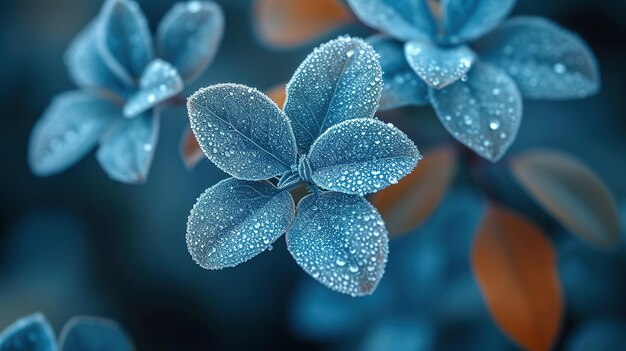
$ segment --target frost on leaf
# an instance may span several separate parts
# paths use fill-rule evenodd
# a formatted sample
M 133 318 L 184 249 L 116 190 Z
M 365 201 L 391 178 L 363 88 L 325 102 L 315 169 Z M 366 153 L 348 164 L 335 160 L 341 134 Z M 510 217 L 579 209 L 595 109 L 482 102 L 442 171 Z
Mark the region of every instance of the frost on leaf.
M 74 91 L 63 94 L 55 98 L 42 117 L 36 124 L 32 132 L 29 143 L 29 163 L 33 172 L 39 175 L 51 175 L 62 171 L 76 162 L 95 147 L 102 133 L 111 123 L 115 118 L 121 118 L 121 108 L 112 102 L 86 93 Z
M 284 110 L 291 120 L 300 153 L 307 153 L 311 145 L 321 133 L 333 125 L 349 119 L 360 118 L 372 118 L 378 108 L 383 84 L 381 69 L 377 54 L 370 45 L 358 38 L 340 37 L 315 49 L 300 66 L 287 86 L 287 97 Z
M 284 233 L 292 222 L 294 215 L 294 204 L 290 194 L 285 191 L 278 190 L 268 181 L 251 182 L 232 178 L 222 181 L 209 189 L 198 199 L 192 210 L 188 220 L 187 229 L 187 246 L 192 257 L 202 267 L 208 269 L 218 269 L 235 266 L 248 260 L 267 249 L 272 243 Z
M 573 99 L 584 98 L 597 92 L 600 86 L 600 78 L 596 60 L 593 54 L 585 43 L 576 35 L 545 19 L 533 17 L 520 17 L 512 19 L 479 42 L 477 46 L 482 59 L 506 71 L 515 81 L 525 97 L 536 99 Z
M 0 350 L 5 351 L 56 351 L 56 339 L 51 327 L 48 322 L 42 314 L 38 313 L 23 318 L 17 321 L 0 333 Z
M 286 237 L 288 248 L 297 263 L 311 276 L 333 290 L 354 296 L 368 295 L 374 291 L 384 272 L 388 251 L 388 239 L 383 220 L 373 206 L 366 201 L 363 197 L 333 192 L 314 195 L 310 195 L 301 200 L 298 206 L 298 213 L 294 222 Z
M 441 47 L 433 43 L 426 41 L 421 42 L 417 41 L 412 41 L 405 44 L 405 56 L 410 66 L 420 78 L 430 86 L 436 89 L 441 89 L 463 78 L 471 68 L 474 63 L 476 56 L 469 47 L 465 46 L 449 47 Z
M 119 324 L 113 321 L 105 319 L 89 317 L 75 317 L 68 322 L 64 327 L 60 335 L 59 346 L 59 351 L 103 351 L 107 350 L 124 351 L 134 351 L 134 347 L 129 337 Z
M 242 85 L 228 84 L 221 84 L 202 89 L 191 96 L 188 101 L 188 109 L 192 129 L 202 149 L 209 159 L 224 171 L 239 179 L 254 180 L 263 180 L 288 172 L 296 162 L 296 148 L 294 136 L 288 119 L 272 100 L 257 90 Z
M 330 128 L 314 143 L 308 156 L 310 163 L 312 180 L 318 185 L 323 188 L 350 194 L 358 194 L 362 195 L 376 192 L 396 183 L 402 178 L 411 172 L 421 157 L 418 150 L 411 140 L 401 131 L 392 125 L 384 123 L 375 119 L 355 119 L 341 123 Z
M 160 59 L 156 59 L 149 64 L 142 76 L 139 83 L 139 91 L 131 96 L 129 98 L 124 108 L 124 115 L 127 117 L 134 117 L 140 114 L 162 102 L 176 95 L 183 90 L 184 84 L 176 69 L 170 64 Z
M 153 111 L 149 111 L 141 115 L 131 119 L 121 119 L 104 135 L 102 143 L 97 152 L 97 158 L 100 164 L 105 171 L 111 178 L 122 182 L 131 183 L 141 183 L 146 181 L 151 166 L 158 137 L 159 127 L 159 115 Z
M 515 139 L 522 119 L 522 99 L 517 87 L 511 78 L 499 69 L 487 64 L 477 64 L 469 73 L 467 82 L 460 81 L 449 87 L 441 90 L 431 89 L 431 100 L 440 120 L 448 131 L 459 141 L 464 144 L 484 158 L 494 162 L 498 161 L 505 153 Z
M 409 65 L 404 54 L 404 44 L 386 36 L 375 36 L 368 39 L 369 42 L 380 56 L 381 67 L 384 73 L 383 75 L 384 85 L 380 103 L 380 110 L 388 110 L 409 105 L 426 105 L 430 103 L 428 95 L 428 85 L 420 78 L 417 75 Z
M 159 56 L 176 67 L 183 79 L 188 80 L 192 79 L 205 70 L 214 58 L 222 39 L 224 30 L 224 21 L 223 14 L 219 6 L 213 2 L 201 1 L 192 1 L 181 3 L 176 3 L 163 19 L 159 25 L 157 32 L 157 45 Z

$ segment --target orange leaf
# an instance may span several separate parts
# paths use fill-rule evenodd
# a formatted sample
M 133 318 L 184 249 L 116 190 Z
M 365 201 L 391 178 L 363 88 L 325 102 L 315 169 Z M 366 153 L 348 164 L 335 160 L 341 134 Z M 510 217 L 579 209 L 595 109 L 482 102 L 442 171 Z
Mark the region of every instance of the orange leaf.
M 491 315 L 502 330 L 525 349 L 536 351 L 548 351 L 556 339 L 562 320 L 563 299 L 557 273 L 555 252 L 551 244 L 538 227 L 522 216 L 498 207 L 490 207 L 475 239 L 472 255 L 472 264 L 474 272 Z
M 454 175 L 456 163 L 456 155 L 452 148 L 446 146 L 436 148 L 424 154 L 424 158 L 418 165 L 413 172 L 401 180 L 398 184 L 385 189 L 375 194 L 372 199 L 373 204 L 379 211 L 384 219 L 390 234 L 395 235 L 406 233 L 418 227 L 423 221 L 429 217 L 443 199 Z
M 271 99 L 282 109 L 286 100 L 286 84 L 279 84 L 272 88 L 267 91 L 266 94 Z
M 192 169 L 204 158 L 204 154 L 199 145 L 191 129 L 189 127 L 184 131 L 181 143 L 181 155 L 185 164 L 188 169 Z
M 184 162 L 188 169 L 192 169 L 204 158 L 204 154 L 199 145 L 190 127 L 184 131 L 181 142 L 180 151 Z M 286 99 L 286 84 L 279 84 L 272 88 L 266 93 L 281 109 Z
M 254 12 L 256 30 L 261 39 L 271 45 L 279 47 L 293 47 L 311 41 L 348 23 L 353 19 L 351 13 L 340 0 L 256 0 Z
M 601 248 L 607 248 L 616 244 L 619 240 L 619 215 L 614 201 L 603 182 L 587 167 L 571 157 L 552 151 L 534 151 L 515 157 L 512 162 L 512 172 L 521 184 L 532 196 L 540 204 L 566 228 L 591 243 Z

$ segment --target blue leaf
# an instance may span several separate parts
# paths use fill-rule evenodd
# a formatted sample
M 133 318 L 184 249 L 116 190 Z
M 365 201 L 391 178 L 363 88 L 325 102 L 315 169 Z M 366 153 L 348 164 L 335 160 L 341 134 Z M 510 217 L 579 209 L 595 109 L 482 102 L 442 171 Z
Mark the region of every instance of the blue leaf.
M 297 169 L 288 172 L 283 175 L 280 179 L 277 185 L 278 188 L 281 189 L 287 188 L 291 186 L 296 184 L 301 181 L 301 178 L 299 173 Z
M 504 70 L 514 79 L 521 91 L 523 96 L 532 99 L 574 99 L 583 98 L 596 93 L 600 87 L 600 74 L 595 57 L 584 41 L 574 34 L 545 19 L 534 17 L 518 17 L 507 22 L 498 29 L 478 43 L 477 47 L 482 60 L 493 64 Z
M 56 339 L 52 329 L 48 322 L 42 314 L 38 313 L 20 319 L 4 330 L 0 335 L 0 351 L 56 351 Z
M 567 340 L 565 350 L 570 351 L 607 351 L 622 350 L 626 344 L 626 324 L 623 320 L 619 320 L 611 318 L 603 318 L 584 322 L 581 327 L 576 328 L 572 336 Z
M 452 136 L 484 158 L 494 162 L 498 161 L 506 152 L 515 139 L 522 119 L 522 99 L 517 87 L 511 78 L 502 71 L 488 64 L 477 64 L 469 73 L 467 82 L 459 82 L 442 90 L 431 90 L 431 99 L 436 112 L 441 122 Z
M 127 0 L 107 0 L 100 12 L 97 44 L 103 59 L 115 74 L 127 84 L 133 85 L 143 72 L 145 68 L 154 56 L 151 34 L 146 19 L 138 5 L 135 1 Z
M 89 317 L 73 317 L 65 326 L 60 336 L 59 345 L 59 351 L 133 351 L 134 347 L 129 337 L 119 324 L 113 321 L 105 319 Z
M 409 65 L 422 80 L 435 89 L 441 89 L 465 77 L 477 58 L 475 54 L 468 46 L 446 47 L 442 47 L 430 42 L 411 41 L 405 44 L 405 55 Z
M 286 91 L 287 96 L 284 111 L 291 120 L 300 153 L 305 154 L 320 134 L 333 125 L 349 119 L 373 117 L 378 107 L 383 86 L 382 73 L 377 54 L 370 45 L 358 38 L 340 37 L 315 49 L 300 66 L 287 86 Z
M 168 63 L 159 59 L 154 59 L 148 66 L 141 77 L 139 91 L 129 97 L 123 112 L 126 117 L 134 117 L 140 114 L 162 102 L 176 95 L 183 90 L 184 84 L 176 69 Z
M 115 75 L 104 61 L 97 47 L 97 36 L 98 26 L 96 21 L 91 23 L 76 36 L 70 44 L 64 58 L 70 77 L 77 86 L 82 88 L 104 90 L 112 92 L 121 97 L 125 94 L 128 87 Z
M 359 19 L 369 26 L 388 34 L 400 40 L 416 40 L 434 38 L 438 30 L 438 26 L 427 0 L 347 0 L 348 4 Z
M 34 173 L 41 176 L 50 175 L 61 172 L 81 159 L 96 145 L 101 135 L 114 119 L 121 118 L 121 108 L 112 102 L 99 97 L 87 94 L 83 92 L 74 91 L 65 93 L 57 96 L 35 125 L 30 136 L 28 156 L 31 169 Z
M 176 3 L 160 22 L 157 33 L 157 44 L 160 57 L 174 65 L 185 80 L 193 79 L 203 72 L 215 57 L 222 39 L 224 28 L 224 20 L 222 12 L 219 6 L 212 2 L 194 1 L 183 3 Z
M 409 105 L 415 105 L 419 106 L 429 104 L 428 85 L 420 78 L 416 74 L 408 64 L 404 54 L 404 47 L 402 43 L 386 36 L 377 35 L 368 39 L 368 41 L 380 55 L 380 60 L 383 72 L 383 76 L 384 86 L 380 103 L 380 111 L 393 109 Z
M 420 153 L 412 141 L 402 132 L 391 124 L 387 124 L 375 119 L 356 119 L 343 122 L 330 128 L 312 145 L 310 153 L 308 157 L 311 169 L 311 179 L 318 185 L 323 188 L 344 193 L 361 195 L 376 192 L 396 183 L 414 169 L 421 157 Z
M 158 137 L 159 127 L 159 117 L 157 111 L 151 110 L 149 112 L 131 119 L 123 119 L 117 122 L 105 135 L 97 152 L 97 158 L 100 164 L 111 178 L 118 181 L 128 183 L 142 183 L 146 181 L 151 165 Z
M 289 251 L 300 266 L 309 274 L 330 289 L 353 296 L 361 296 L 371 294 L 376 288 L 383 275 L 388 253 L 388 237 L 382 218 L 373 206 L 362 197 L 334 192 L 309 195 L 302 199 L 298 206 L 296 218 L 286 237 Z
M 199 90 L 190 97 L 187 105 L 192 129 L 202 149 L 209 159 L 225 172 L 239 179 L 252 180 L 262 180 L 271 178 L 291 170 L 292 166 L 296 164 L 296 148 L 295 139 L 288 119 L 273 101 L 255 89 L 235 84 L 220 84 Z
M 219 269 L 227 267 L 233 267 L 248 260 L 264 251 L 285 232 L 294 219 L 294 204 L 291 195 L 286 191 L 279 190 L 267 181 L 252 182 L 230 178 L 220 182 L 209 189 L 199 197 L 190 214 L 187 225 L 187 244 L 189 252 L 197 264 L 206 269 Z
M 492 30 L 498 26 L 508 15 L 512 10 L 517 0 L 443 0 L 441 5 L 443 18 L 443 27 L 445 34 L 443 41 L 453 44 L 457 44 L 475 39 Z

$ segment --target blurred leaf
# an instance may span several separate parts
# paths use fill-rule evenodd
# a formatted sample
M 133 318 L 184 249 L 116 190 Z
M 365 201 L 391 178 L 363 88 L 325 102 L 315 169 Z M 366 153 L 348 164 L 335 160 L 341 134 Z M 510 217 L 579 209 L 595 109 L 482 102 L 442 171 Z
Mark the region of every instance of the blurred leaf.
M 340 0 L 257 0 L 255 5 L 254 14 L 256 31 L 262 40 L 271 45 L 279 47 L 294 47 L 314 40 L 352 21 L 352 15 Z
M 374 205 L 380 212 L 391 235 L 397 235 L 406 233 L 421 225 L 423 221 L 431 215 L 444 197 L 454 175 L 456 163 L 456 155 L 453 149 L 448 146 L 434 148 L 425 154 L 424 158 L 411 174 L 402 179 L 398 184 L 375 194 L 372 201 Z
M 134 347 L 129 337 L 119 324 L 113 321 L 105 319 L 90 317 L 73 317 L 65 326 L 61 333 L 59 343 L 59 351 L 133 351 Z
M 55 351 L 56 338 L 49 323 L 42 314 L 36 313 L 22 318 L 17 321 L 0 333 L 0 350 L 5 351 Z
M 504 20 L 514 7 L 516 0 L 467 0 L 463 1 L 441 1 L 443 20 L 443 24 L 445 36 L 445 42 L 453 44 L 457 44 L 473 40 L 494 29 Z
M 426 41 L 410 41 L 405 44 L 404 49 L 405 56 L 409 65 L 418 76 L 431 87 L 437 89 L 442 89 L 467 76 L 467 74 L 478 57 L 469 47 L 464 45 L 452 47 L 442 47 L 437 44 Z
M 551 244 L 540 229 L 534 224 L 522 216 L 498 207 L 490 207 L 475 239 L 472 255 L 473 270 L 492 316 L 498 325 L 514 340 L 527 350 L 549 350 L 556 338 L 562 321 L 562 308 L 563 304 L 560 285 L 557 273 L 555 252 Z
M 515 157 L 512 161 L 512 172 L 526 190 L 552 215 L 569 230 L 596 246 L 602 248 L 607 248 L 615 245 L 619 239 L 619 215 L 614 201 L 606 186 L 589 168 L 569 156 L 553 151 L 534 151 Z
M 181 140 L 180 149 L 181 156 L 187 168 L 192 170 L 205 156 L 190 127 L 183 132 L 183 136 Z M 282 83 L 268 90 L 265 94 L 280 107 L 282 108 L 286 99 L 285 83 Z
M 154 59 L 147 67 L 140 78 L 138 91 L 130 95 L 123 110 L 124 116 L 128 118 L 136 117 L 136 116 L 176 95 L 183 90 L 184 84 L 176 68 L 167 62 L 160 59 Z

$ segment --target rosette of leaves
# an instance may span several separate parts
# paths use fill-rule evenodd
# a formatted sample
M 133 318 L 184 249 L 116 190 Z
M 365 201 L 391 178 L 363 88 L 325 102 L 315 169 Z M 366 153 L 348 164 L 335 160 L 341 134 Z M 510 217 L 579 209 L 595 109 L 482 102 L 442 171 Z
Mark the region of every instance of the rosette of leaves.
M 221 169 L 233 177 L 216 184 L 199 197 L 190 214 L 187 229 L 187 244 L 193 259 L 205 269 L 218 269 L 239 265 L 265 250 L 285 232 L 288 249 L 298 264 L 309 274 L 330 289 L 353 296 L 366 295 L 374 291 L 384 272 L 388 250 L 387 230 L 379 213 L 363 196 L 387 188 L 412 171 L 421 157 L 414 143 L 397 128 L 373 118 L 378 106 L 383 84 L 378 55 L 369 44 L 358 38 L 340 37 L 319 47 L 305 59 L 287 86 L 287 96 L 283 111 L 266 96 L 253 88 L 232 84 L 221 84 L 202 89 L 189 98 L 188 107 L 192 130 L 205 155 Z M 306 185 L 312 193 L 300 200 L 296 208 L 290 190 Z
M 104 350 L 131 351 L 135 349 L 132 342 L 125 331 L 115 322 L 110 320 L 92 317 L 75 317 L 68 321 L 62 330 L 58 341 L 50 324 L 40 312 L 32 315 L 21 318 L 0 333 L 0 350 L 5 351 L 99 351 Z
M 503 156 L 516 137 L 522 118 L 522 98 L 560 100 L 584 98 L 597 92 L 600 85 L 599 71 L 594 56 L 582 39 L 549 20 L 535 17 L 516 17 L 501 24 L 514 7 L 516 0 L 405 0 L 347 0 L 349 5 L 360 20 L 385 34 L 368 39 L 381 56 L 381 62 L 385 76 L 385 87 L 381 103 L 381 109 L 390 109 L 408 105 L 432 105 L 440 121 L 452 136 L 484 158 L 496 162 Z
M 97 159 L 107 174 L 115 180 L 128 183 L 144 182 L 150 169 L 158 138 L 160 109 L 181 93 L 185 85 L 203 72 L 215 57 L 223 32 L 224 22 L 221 10 L 215 3 L 195 1 L 175 4 L 160 23 L 153 40 L 147 21 L 136 2 L 128 0 L 106 0 L 98 16 L 71 42 L 65 57 L 66 65 L 72 80 L 80 89 L 57 96 L 34 127 L 31 135 L 28 154 L 31 170 L 38 175 L 45 176 L 61 172 L 77 162 L 93 149 L 97 147 Z

